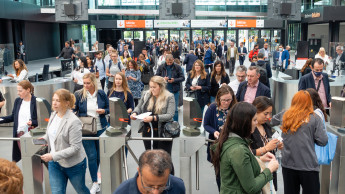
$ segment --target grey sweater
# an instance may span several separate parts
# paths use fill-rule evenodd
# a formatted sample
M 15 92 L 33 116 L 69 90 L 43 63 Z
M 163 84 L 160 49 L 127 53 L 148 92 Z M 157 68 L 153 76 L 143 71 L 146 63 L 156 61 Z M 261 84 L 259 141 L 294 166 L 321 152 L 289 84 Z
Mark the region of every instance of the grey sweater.
M 166 98 L 166 103 L 164 107 L 162 109 L 161 113 L 157 115 L 158 117 L 158 130 L 161 130 L 162 123 L 167 122 L 173 121 L 173 117 L 175 113 L 175 102 L 174 95 L 169 92 L 168 91 L 168 95 Z M 135 108 L 133 112 L 133 113 L 137 113 L 138 115 L 144 113 L 144 108 L 149 102 L 150 97 L 151 99 L 151 94 L 149 90 L 145 92 L 144 92 L 141 99 L 139 100 L 138 104 Z M 142 122 L 139 128 L 140 128 L 143 123 Z M 159 134 L 161 134 L 160 131 Z
M 325 130 L 324 131 L 324 126 L 321 118 L 315 114 L 311 114 L 309 122 L 305 124 L 302 124 L 300 128 L 293 134 L 289 133 L 283 133 L 282 135 L 284 146 L 282 153 L 282 167 L 291 169 L 295 170 L 306 171 L 319 171 L 319 166 L 315 150 L 315 143 L 320 146 L 325 146 L 328 141 L 328 137 Z M 274 116 L 277 121 L 281 119 L 284 113 L 282 112 Z

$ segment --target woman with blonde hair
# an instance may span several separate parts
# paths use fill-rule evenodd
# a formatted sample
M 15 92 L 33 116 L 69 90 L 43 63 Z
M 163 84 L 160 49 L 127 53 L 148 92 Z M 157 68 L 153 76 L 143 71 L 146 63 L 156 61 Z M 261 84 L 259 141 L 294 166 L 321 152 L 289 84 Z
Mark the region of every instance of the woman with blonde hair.
M 79 117 L 92 117 L 96 118 L 97 133 L 94 135 L 82 135 L 85 137 L 99 137 L 105 130 L 108 125 L 107 120 L 105 116 L 109 113 L 109 103 L 108 98 L 104 91 L 100 89 L 98 89 L 98 85 L 96 77 L 93 73 L 88 73 L 83 76 L 83 81 L 84 85 L 83 88 L 75 92 L 76 101 L 75 103 L 75 107 L 73 110 L 77 115 Z M 99 140 L 83 140 L 82 143 L 86 152 L 88 158 L 88 162 L 89 170 L 93 184 L 90 191 L 93 194 L 100 191 L 100 188 L 98 184 L 97 175 L 98 169 L 100 162 Z
M 211 86 L 210 81 L 209 74 L 206 73 L 203 62 L 200 60 L 196 60 L 193 65 L 193 67 L 189 74 L 185 85 L 187 90 L 189 91 L 189 96 L 194 97 L 196 98 L 199 104 L 202 111 L 203 113 L 204 107 L 204 106 L 208 104 L 210 100 L 209 97 L 209 93 Z
M 325 66 L 326 66 L 330 63 L 329 59 L 331 58 L 326 54 L 325 49 L 324 47 L 320 47 L 319 52 L 315 55 L 315 59 L 318 58 L 322 59 L 324 62 Z
M 8 76 L 12 78 L 13 78 L 14 81 L 19 82 L 23 80 L 28 80 L 28 70 L 23 60 L 19 59 L 18 59 L 14 61 L 12 65 L 14 70 L 15 70 L 15 74 L 9 74 Z
M 315 143 L 320 146 L 324 146 L 328 143 L 328 138 L 321 118 L 315 114 L 314 115 L 313 103 L 309 93 L 305 90 L 301 90 L 295 94 L 291 102 L 291 106 L 283 115 L 281 128 L 283 133 L 282 136 L 284 143 L 284 148 L 282 151 L 282 168 L 284 183 L 284 193 L 295 194 L 300 194 L 300 187 L 302 187 L 304 193 L 311 193 L 316 194 L 320 193 L 319 170 L 320 169 L 315 150 Z
M 52 100 L 52 109 L 54 110 L 49 119 L 46 133 L 42 138 L 47 142 L 48 148 L 48 153 L 41 156 L 42 161 L 48 162 L 49 180 L 52 194 L 65 194 L 66 192 L 67 182 L 69 179 L 77 194 L 91 194 L 85 183 L 86 157 L 84 148 L 82 144 L 82 124 L 79 119 L 71 110 L 75 104 L 75 96 L 66 89 L 60 89 L 54 92 Z
M 114 97 L 120 98 L 124 103 L 126 107 L 128 114 L 129 114 L 133 111 L 134 107 L 134 102 L 133 97 L 130 90 L 128 86 L 127 80 L 125 76 L 122 72 L 119 72 L 115 74 L 113 87 L 109 90 L 107 95 L 109 98 Z
M 175 104 L 174 95 L 166 89 L 166 83 L 163 77 L 157 76 L 153 76 L 150 80 L 149 84 L 150 88 L 149 90 L 144 92 L 142 97 L 132 113 L 131 118 L 132 120 L 136 120 L 135 116 L 147 112 L 153 112 L 150 116 L 145 117 L 143 120 L 143 127 L 140 128 L 142 133 L 142 137 L 151 137 L 151 128 L 149 123 L 153 124 L 152 125 L 153 131 L 153 137 L 162 137 L 164 123 L 173 121 L 173 117 L 175 113 Z M 172 141 L 153 141 L 152 146 L 150 141 L 144 141 L 145 149 L 148 150 L 152 148 L 155 149 L 162 149 L 166 151 L 171 155 Z

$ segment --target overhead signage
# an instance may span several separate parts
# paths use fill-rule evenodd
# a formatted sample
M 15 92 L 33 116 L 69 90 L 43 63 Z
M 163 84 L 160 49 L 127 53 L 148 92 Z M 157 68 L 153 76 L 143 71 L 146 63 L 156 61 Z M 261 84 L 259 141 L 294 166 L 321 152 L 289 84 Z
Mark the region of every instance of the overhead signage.
M 320 18 L 321 17 L 321 13 L 319 12 L 315 12 L 310 14 L 305 14 L 305 18 Z
M 228 24 L 229 28 L 263 28 L 264 26 L 264 20 L 228 20 Z
M 154 28 L 187 28 L 191 27 L 191 25 L 190 20 L 154 20 Z
M 117 20 L 117 28 L 153 28 L 153 21 L 151 20 Z
M 226 28 L 228 24 L 227 25 L 227 20 L 191 20 L 191 27 L 196 28 Z

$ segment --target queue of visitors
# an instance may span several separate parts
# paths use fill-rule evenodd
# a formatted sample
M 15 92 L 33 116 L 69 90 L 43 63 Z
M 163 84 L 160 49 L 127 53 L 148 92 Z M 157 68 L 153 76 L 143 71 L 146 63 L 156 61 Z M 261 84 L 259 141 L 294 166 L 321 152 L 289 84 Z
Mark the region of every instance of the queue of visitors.
M 308 62 L 309 72 L 301 78 L 299 84 L 299 92 L 295 94 L 288 109 L 274 116 L 275 124 L 281 125 L 283 141 L 272 137 L 275 132 L 271 124 L 273 105 L 269 79 L 272 75 L 270 60 L 273 56 L 273 65 L 282 66 L 285 70 L 289 64 L 288 49 L 279 51 L 277 61 L 268 49 L 268 44 L 259 50 L 259 45 L 255 45 L 253 50 L 249 52 L 249 60 L 253 63 L 247 68 L 243 63 L 248 52 L 241 42 L 238 49 L 232 41 L 228 47 L 223 41 L 204 41 L 198 39 L 195 43 L 196 47 L 182 57 L 182 50 L 186 53 L 185 44 L 182 49 L 176 41 L 169 45 L 163 41 L 147 45 L 138 56 L 134 56 L 134 42 L 129 45 L 119 42 L 117 50 L 108 44 L 106 54 L 98 50 L 98 43 L 93 46 L 95 52 L 93 61 L 90 56 L 79 57 L 77 65 L 72 74 L 75 84 L 74 94 L 62 88 L 54 92 L 52 103 L 53 112 L 49 120 L 47 131 L 43 137 L 48 147 L 48 152 L 40 157 L 48 165 L 52 193 L 66 193 L 67 180 L 71 182 L 77 193 L 96 193 L 101 191 L 97 174 L 100 163 L 100 150 L 98 141 L 82 140 L 82 137 L 99 137 L 109 125 L 109 98 L 114 97 L 120 98 L 127 110 L 129 120 L 137 120 L 137 116 L 143 113 L 151 112 L 140 121 L 139 132 L 144 137 L 162 137 L 167 124 L 179 120 L 179 100 L 184 94 L 197 100 L 203 114 L 203 126 L 212 141 L 207 144 L 207 160 L 213 164 L 219 193 L 259 193 L 269 191 L 271 182 L 276 192 L 278 190 L 277 177 L 278 166 L 282 166 L 285 193 L 298 194 L 301 186 L 304 193 L 320 193 L 319 168 L 314 147 L 314 143 L 320 146 L 326 145 L 328 140 L 323 124 L 331 107 L 331 98 L 328 76 L 322 73 L 325 63 L 321 58 L 326 56 L 321 52 L 318 58 Z M 145 151 L 139 158 L 138 171 L 134 177 L 124 182 L 116 189 L 115 194 L 130 193 L 186 193 L 183 181 L 175 176 L 174 164 L 171 159 L 173 141 L 153 141 L 143 140 Z M 28 70 L 22 60 L 16 60 L 13 65 L 17 75 L 12 77 L 19 82 L 17 88 L 19 97 L 15 100 L 12 114 L 1 118 L 0 123 L 14 122 L 13 137 L 19 137 L 37 126 L 37 115 L 36 98 L 33 94 L 34 89 L 31 83 L 26 80 Z M 94 133 L 86 133 L 81 127 L 87 118 L 93 118 L 98 130 Z M 16 162 L 21 160 L 20 142 L 14 142 L 12 160 Z M 66 41 L 66 46 L 59 56 L 72 57 L 73 52 Z M 85 185 L 85 175 L 87 166 L 93 183 L 90 189 Z M 282 152 L 282 161 L 280 165 L 277 160 L 277 152 Z M 241 66 L 234 68 L 238 60 Z M 98 81 L 102 87 L 98 89 Z M 229 73 L 225 72 L 228 66 Z

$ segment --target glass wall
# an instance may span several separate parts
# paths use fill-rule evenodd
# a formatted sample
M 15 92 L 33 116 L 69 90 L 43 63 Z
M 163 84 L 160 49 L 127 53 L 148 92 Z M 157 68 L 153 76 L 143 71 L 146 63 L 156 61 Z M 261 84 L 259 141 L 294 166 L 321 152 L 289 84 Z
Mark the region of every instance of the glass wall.
M 155 36 L 156 32 L 154 31 L 146 31 L 146 40 L 152 40 L 156 39 Z
M 272 52 L 273 50 L 277 50 L 276 49 L 279 45 L 281 42 L 280 38 L 281 36 L 281 30 L 274 30 L 271 32 L 273 32 L 271 40 L 271 48 Z
M 236 30 L 228 30 L 227 33 L 227 42 L 231 42 L 229 41 L 235 42 L 236 45 L 237 39 L 236 34 Z M 241 37 L 240 35 L 240 40 L 238 41 L 241 41 Z M 243 43 L 243 40 L 242 41 Z
M 261 30 L 261 38 L 264 39 L 265 44 L 266 43 L 270 43 L 271 41 L 270 42 L 270 37 L 271 31 L 269 30 Z
M 215 30 L 214 33 L 215 39 L 216 37 L 219 45 L 220 43 L 221 42 L 219 41 L 224 40 L 224 30 Z
M 291 48 L 291 50 L 296 50 L 297 48 L 297 42 L 301 40 L 301 24 L 299 23 L 295 24 L 289 24 L 288 27 L 288 44 Z M 309 29 L 308 32 L 309 34 Z
M 139 41 L 143 41 L 144 39 L 143 31 L 133 31 L 134 37 L 134 39 L 138 39 Z
M 81 25 L 82 31 L 82 36 L 83 46 L 82 51 L 84 51 L 85 52 L 90 50 L 89 47 L 89 43 L 88 30 L 88 26 L 86 23 L 85 25 Z
M 179 39 L 179 31 L 173 30 L 171 30 L 170 33 L 170 41 L 178 41 Z
M 124 40 L 126 40 L 126 42 L 131 41 L 133 38 L 133 31 L 124 31 Z
M 158 30 L 158 39 L 164 40 L 163 39 L 169 40 L 168 39 L 168 30 Z

